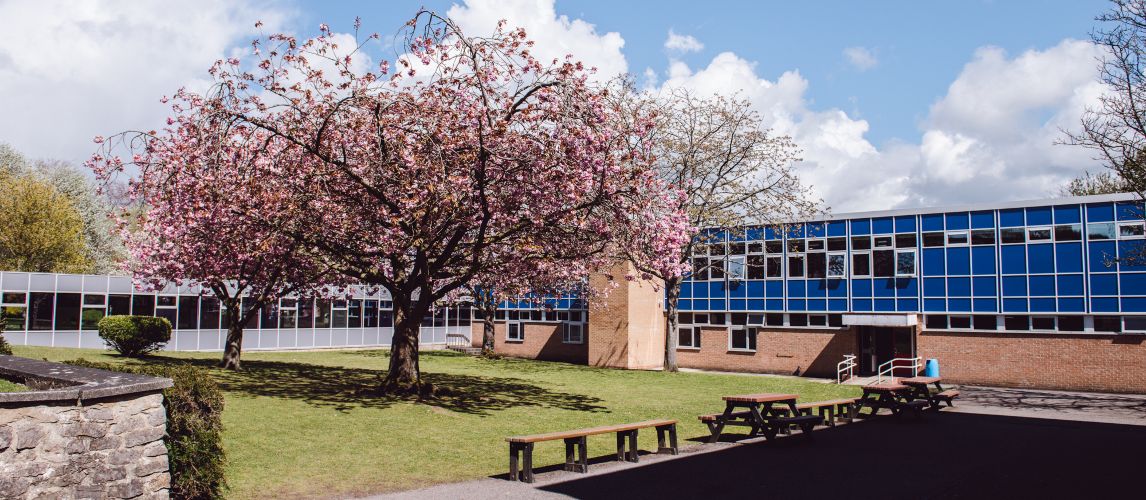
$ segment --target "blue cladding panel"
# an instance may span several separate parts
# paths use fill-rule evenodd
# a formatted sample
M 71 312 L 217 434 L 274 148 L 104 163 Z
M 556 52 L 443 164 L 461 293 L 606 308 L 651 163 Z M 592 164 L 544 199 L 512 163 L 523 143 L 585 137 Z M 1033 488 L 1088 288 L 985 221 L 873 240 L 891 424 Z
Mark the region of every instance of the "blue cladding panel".
M 918 296 L 918 279 L 914 278 L 897 278 L 895 285 L 898 290 L 897 296 L 901 298 L 911 296 L 911 297 Z
M 805 300 L 799 299 L 801 300 L 794 300 L 790 299 L 788 302 L 788 309 L 796 311 L 803 311 L 807 310 Z
M 868 312 L 872 310 L 872 304 L 871 299 L 852 299 L 852 310 L 858 312 Z
M 1026 299 L 1005 298 L 1003 301 L 1003 312 L 1026 312 L 1028 311 Z
M 809 280 L 807 290 L 807 297 L 825 297 L 827 292 L 826 287 L 826 280 L 822 279 L 816 279 L 812 280 Z
M 966 275 L 970 274 L 970 255 L 969 248 L 963 247 L 947 248 L 947 275 Z
M 855 280 L 852 280 L 852 295 L 855 297 L 870 297 L 872 292 L 872 282 L 868 279 L 859 279 Z
M 874 310 L 881 312 L 890 312 L 895 311 L 895 300 L 891 299 L 876 299 L 874 302 Z
M 692 293 L 693 283 L 687 281 L 681 283 L 680 288 L 680 298 L 692 298 Z
M 678 301 L 678 308 L 681 310 L 693 310 L 692 300 L 683 299 Z
M 747 310 L 747 301 L 739 299 L 729 300 L 729 310 L 738 311 L 742 311 Z
M 977 247 L 972 247 L 972 266 L 973 274 L 977 275 L 992 274 L 996 274 L 995 250 L 995 246 L 979 246 Z
M 1068 296 L 1083 295 L 1083 276 L 1080 274 L 1074 274 L 1070 275 L 1058 275 L 1057 280 L 1058 288 L 1057 293 L 1061 296 Z
M 1119 202 L 1116 208 L 1116 212 L 1118 220 L 1139 220 L 1143 219 L 1143 209 L 1141 203 L 1135 202 Z
M 1116 243 L 1112 241 L 1099 242 L 1089 243 L 1088 256 L 1088 261 L 1089 271 L 1093 273 L 1106 272 L 1112 272 L 1116 270 L 1116 262 L 1117 256 Z
M 1054 265 L 1053 244 L 1034 244 L 1028 246 L 1028 267 L 1030 273 L 1054 273 Z
M 971 299 L 948 299 L 948 310 L 951 312 L 971 312 Z
M 1056 307 L 1055 300 L 1052 298 L 1032 298 L 1030 301 L 1030 312 L 1056 312 Z
M 889 278 L 873 279 L 873 295 L 876 297 L 895 297 L 895 284 L 894 279 Z
M 1082 243 L 1060 243 L 1056 245 L 1056 256 L 1057 270 L 1059 273 L 1070 272 L 1082 272 Z
M 806 285 L 804 280 L 787 280 L 787 297 L 798 297 L 803 298 L 806 294 Z
M 965 213 L 956 213 L 946 214 L 946 226 L 947 230 L 960 230 L 969 228 L 968 214 L 964 212 Z
M 766 302 L 766 310 L 771 311 L 783 311 L 783 299 L 767 299 Z
M 901 233 L 916 232 L 916 221 L 915 216 L 900 216 L 895 218 L 895 233 Z
M 846 236 L 846 221 L 836 221 L 828 223 L 827 232 L 828 230 L 828 236 Z
M 996 299 L 989 299 L 977 298 L 973 299 L 974 311 L 977 312 L 998 312 L 998 305 Z
M 709 285 L 709 298 L 726 298 L 725 291 L 725 282 L 711 282 Z
M 826 311 L 827 307 L 826 300 L 824 299 L 812 299 L 807 301 L 807 311 Z
M 1066 205 L 1062 206 L 1057 206 L 1053 208 L 1054 216 L 1054 220 L 1056 224 L 1078 223 L 1081 222 L 1080 209 L 1078 205 Z
M 1091 298 L 1091 307 L 1093 312 L 1118 312 L 1118 299 L 1114 298 Z
M 1118 242 L 1119 254 L 1123 258 L 1117 262 L 1119 270 L 1124 271 L 1135 271 L 1146 270 L 1146 259 L 1140 258 L 1139 256 L 1146 254 L 1146 240 L 1124 240 Z M 1125 257 L 1135 257 L 1128 259 Z
M 893 219 L 888 217 L 889 218 L 877 218 L 872 220 L 872 234 L 889 234 L 894 232 Z
M 766 281 L 766 296 L 770 298 L 776 298 L 783 297 L 784 293 L 784 282 L 778 280 Z
M 1023 209 L 1008 209 L 1008 210 L 999 210 L 1000 227 L 1011 227 L 1024 226 L 1025 224 Z
M 1084 312 L 1085 310 L 1084 298 L 1060 298 L 1058 301 L 1058 308 L 1060 312 Z
M 756 311 L 760 311 L 765 309 L 765 301 L 761 299 L 748 299 L 747 302 L 747 306 L 749 310 Z
M 946 311 L 946 304 L 944 299 L 925 299 L 924 301 L 925 311 L 930 312 L 941 312 Z
M 709 286 L 707 282 L 695 282 L 692 291 L 692 298 L 708 298 Z
M 978 229 L 995 228 L 994 211 L 980 211 L 971 213 L 971 227 L 974 229 Z
M 921 216 L 922 231 L 940 231 L 944 230 L 944 218 L 943 214 L 926 214 Z
M 1146 274 L 1136 273 L 1125 273 L 1121 275 L 1121 295 L 1146 295 Z
M 729 282 L 729 291 L 728 296 L 731 298 L 746 298 L 748 288 L 746 283 L 737 281 Z
M 1031 226 L 1044 225 L 1048 225 L 1052 224 L 1051 207 L 1033 207 L 1026 209 L 1027 225 Z
M 807 225 L 807 237 L 822 237 L 826 236 L 826 229 L 825 224 L 821 222 L 822 223 L 813 223 Z
M 947 278 L 947 285 L 948 295 L 954 297 L 965 297 L 971 295 L 971 291 L 970 278 Z
M 945 280 L 942 278 L 924 278 L 924 297 L 944 297 L 946 293 Z
M 1001 268 L 1002 274 L 1025 274 L 1027 261 L 1026 252 L 1026 247 L 1023 245 L 1006 245 L 1001 247 Z
M 709 301 L 706 299 L 701 300 L 697 299 L 692 300 L 693 310 L 709 310 Z
M 722 300 L 710 300 L 709 303 L 710 308 L 717 311 L 726 309 L 726 300 L 720 299 Z
M 766 239 L 771 240 L 776 240 L 781 238 L 781 232 L 777 228 L 771 227 L 765 227 L 765 235 Z
M 1026 296 L 1027 294 L 1027 278 L 1024 276 L 1008 276 L 1002 278 L 1003 294 L 1005 296 L 1013 297 Z
M 1115 274 L 1094 274 L 1090 276 L 1090 291 L 1091 295 L 1118 295 L 1118 276 Z
M 747 297 L 752 298 L 760 298 L 764 297 L 764 282 L 760 281 L 749 281 L 747 285 Z
M 788 238 L 804 238 L 806 233 L 805 234 L 806 224 L 797 224 L 788 228 L 787 235 Z
M 843 298 L 847 298 L 847 291 L 846 280 L 838 279 L 832 279 L 827 282 L 828 294 L 829 297 Z
M 940 276 L 944 275 L 945 267 L 944 248 L 927 248 L 922 250 L 922 271 L 924 276 Z
M 919 311 L 919 304 L 917 299 L 897 299 L 897 310 L 903 312 L 915 312 Z
M 1146 298 L 1121 298 L 1122 312 L 1146 312 Z
M 854 235 L 865 235 L 870 234 L 871 229 L 870 226 L 870 219 L 857 219 L 851 221 L 851 233 Z
M 745 233 L 746 239 L 751 240 L 759 240 L 764 239 L 765 235 L 765 230 L 761 227 L 754 227 L 746 230 Z
M 1087 205 L 1087 218 L 1089 222 L 1097 222 L 1114 221 L 1114 205 L 1111 203 L 1101 203 L 1099 204 L 1091 204 Z
M 828 306 L 830 311 L 843 312 L 848 311 L 847 303 L 847 299 L 828 299 Z
M 1055 280 L 1054 276 L 1029 276 L 1029 294 L 1033 297 L 1039 296 L 1046 297 L 1053 297 L 1055 294 Z
M 996 282 L 994 277 L 977 277 L 973 279 L 973 295 L 977 297 L 997 296 Z

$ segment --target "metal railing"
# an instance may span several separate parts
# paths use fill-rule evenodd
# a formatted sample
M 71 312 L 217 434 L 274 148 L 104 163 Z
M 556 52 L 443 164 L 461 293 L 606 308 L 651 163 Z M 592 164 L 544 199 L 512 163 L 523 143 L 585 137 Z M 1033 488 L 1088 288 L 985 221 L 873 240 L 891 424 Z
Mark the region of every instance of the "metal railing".
M 467 335 L 459 334 L 446 334 L 446 348 L 465 348 L 472 347 L 471 339 Z
M 844 360 L 838 363 L 837 364 L 837 384 L 840 384 L 844 381 L 848 380 L 854 376 L 854 370 L 857 365 L 856 360 L 856 356 L 853 354 L 844 355 Z
M 896 378 L 896 370 L 910 370 L 910 376 L 915 376 L 922 367 L 922 357 L 914 357 L 912 358 L 895 358 L 880 365 L 877 370 L 877 377 L 874 383 L 878 384 L 883 383 L 885 379 L 890 380 Z

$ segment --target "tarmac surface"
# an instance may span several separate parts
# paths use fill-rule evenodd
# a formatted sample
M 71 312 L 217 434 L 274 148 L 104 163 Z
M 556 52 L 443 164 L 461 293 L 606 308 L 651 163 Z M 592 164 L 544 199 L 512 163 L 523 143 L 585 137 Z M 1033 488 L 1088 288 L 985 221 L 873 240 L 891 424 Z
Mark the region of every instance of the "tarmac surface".
M 595 457 L 587 474 L 562 471 L 559 463 L 539 468 L 535 484 L 506 481 L 503 476 L 372 497 L 380 499 L 610 498 L 657 499 L 743 496 L 797 498 L 1080 498 L 1138 495 L 1146 451 L 1146 396 L 971 387 L 963 386 L 955 407 L 926 413 L 921 417 L 884 415 L 833 428 L 817 428 L 809 441 L 798 433 L 771 441 L 731 434 L 726 442 L 698 445 L 700 436 L 690 436 L 680 456 L 642 455 L 640 464 L 614 462 L 609 454 Z

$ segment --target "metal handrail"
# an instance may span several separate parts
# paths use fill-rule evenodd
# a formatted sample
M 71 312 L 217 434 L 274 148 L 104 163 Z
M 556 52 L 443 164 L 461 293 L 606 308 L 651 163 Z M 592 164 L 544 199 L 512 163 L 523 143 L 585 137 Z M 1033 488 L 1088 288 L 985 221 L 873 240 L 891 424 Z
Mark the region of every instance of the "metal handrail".
M 447 347 L 468 347 L 471 345 L 471 341 L 469 337 L 463 334 L 446 334 L 446 343 Z
M 877 375 L 876 384 L 883 383 L 885 375 L 889 379 L 895 379 L 895 369 L 905 369 L 909 368 L 914 370 L 913 377 L 922 367 L 922 357 L 913 357 L 911 358 L 895 358 L 880 365 L 877 370 Z
M 844 355 L 844 360 L 838 363 L 837 364 L 837 384 L 841 384 L 843 380 L 848 380 L 854 376 L 854 369 L 856 366 L 856 356 L 853 354 Z M 847 372 L 847 376 L 845 379 L 842 375 Z

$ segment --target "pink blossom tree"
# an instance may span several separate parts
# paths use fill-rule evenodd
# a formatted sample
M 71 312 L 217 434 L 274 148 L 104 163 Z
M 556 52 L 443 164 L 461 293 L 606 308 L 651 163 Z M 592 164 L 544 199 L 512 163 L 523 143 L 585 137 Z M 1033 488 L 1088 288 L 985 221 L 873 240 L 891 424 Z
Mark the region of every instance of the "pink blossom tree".
M 242 136 L 245 150 L 267 151 L 259 156 L 284 159 L 249 169 L 243 183 L 259 184 L 262 197 L 251 203 L 236 202 L 219 213 L 252 233 L 290 241 L 309 259 L 329 265 L 348 281 L 389 289 L 394 302 L 395 324 L 385 390 L 419 390 L 418 343 L 419 323 L 435 304 L 458 294 L 469 282 L 502 273 L 543 269 L 550 283 L 572 283 L 626 255 L 641 260 L 644 268 L 680 274 L 675 250 L 687 240 L 687 220 L 676 201 L 680 193 L 660 181 L 642 136 L 649 132 L 653 119 L 619 119 L 605 89 L 589 82 L 591 71 L 569 57 L 544 63 L 533 57 L 524 30 L 499 28 L 488 38 L 467 37 L 449 20 L 423 10 L 408 24 L 403 34 L 408 51 L 393 63 L 401 70 L 392 74 L 387 60 L 372 70 L 361 70 L 363 44 L 342 48 L 325 25 L 318 37 L 302 42 L 281 33 L 256 40 L 249 64 L 237 58 L 219 62 L 210 70 L 216 84 L 206 97 L 180 91 L 174 123 L 193 123 L 203 136 L 179 136 L 169 129 L 159 136 L 172 141 L 196 141 L 211 135 Z M 119 160 L 109 156 L 92 159 L 103 169 L 120 170 Z M 194 176 L 202 175 L 199 164 L 173 158 Z M 149 168 L 149 149 L 131 163 Z M 247 163 L 241 154 L 216 161 Z

